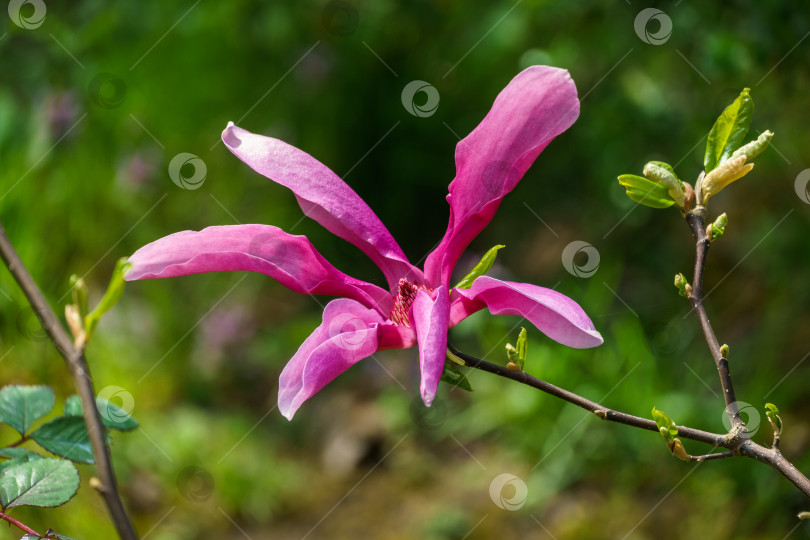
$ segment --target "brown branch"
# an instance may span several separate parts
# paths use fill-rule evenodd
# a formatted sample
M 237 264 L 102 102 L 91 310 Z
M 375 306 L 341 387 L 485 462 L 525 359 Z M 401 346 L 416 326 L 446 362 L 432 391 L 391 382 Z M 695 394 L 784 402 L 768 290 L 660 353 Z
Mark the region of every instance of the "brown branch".
M 696 257 L 693 281 L 689 298 L 704 334 L 705 338 L 716 364 L 726 406 L 726 411 L 733 427 L 743 432 L 748 431 L 741 417 L 736 399 L 727 359 L 723 357 L 719 344 L 702 302 L 702 287 L 706 256 L 711 243 L 706 234 L 704 219 L 705 207 L 699 206 L 694 210 L 686 214 L 686 219 L 696 240 Z
M 689 456 L 690 461 L 701 462 L 712 460 L 722 459 L 735 456 L 734 451 L 730 450 L 720 452 L 707 454 L 699 456 Z
M 95 400 L 93 385 L 83 351 L 77 349 L 45 299 L 42 293 L 17 254 L 0 223 L 0 255 L 11 273 L 24 293 L 41 322 L 44 329 L 69 367 L 82 403 L 84 419 L 89 435 L 100 482 L 99 489 L 107 506 L 108 511 L 120 537 L 125 540 L 137 540 L 137 536 L 121 501 L 118 490 L 109 450 L 105 440 L 105 432 Z
M 467 366 L 510 379 L 534 388 L 573 404 L 593 413 L 601 419 L 655 432 L 660 431 L 654 420 L 639 417 L 608 408 L 588 399 L 535 377 L 523 371 L 516 371 L 482 360 L 459 351 L 452 346 L 448 344 L 450 351 L 464 362 Z M 712 433 L 683 426 L 677 426 L 679 435 L 684 438 L 709 444 L 713 446 L 726 446 L 726 435 Z

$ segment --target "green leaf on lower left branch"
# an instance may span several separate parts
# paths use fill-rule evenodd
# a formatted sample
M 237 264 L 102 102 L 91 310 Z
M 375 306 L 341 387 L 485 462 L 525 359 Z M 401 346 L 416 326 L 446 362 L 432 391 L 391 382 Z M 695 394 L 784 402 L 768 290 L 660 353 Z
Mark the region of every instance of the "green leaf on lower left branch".
M 31 438 L 44 448 L 52 453 L 79 463 L 92 464 L 94 460 L 90 439 L 82 416 L 64 416 L 55 419 L 45 424 L 31 434 Z
M 79 487 L 79 475 L 75 465 L 64 459 L 44 458 L 20 464 L 5 470 L 0 480 L 0 504 L 6 509 L 18 506 L 29 506 L 52 507 L 59 506 L 69 501 L 75 494 Z
M 460 388 L 466 391 L 473 391 L 473 390 L 466 376 L 452 364 L 446 362 L 444 366 L 444 370 L 440 379 L 442 381 L 446 383 Z
M 0 422 L 8 424 L 23 436 L 35 421 L 49 413 L 54 404 L 54 392 L 50 387 L 42 385 L 31 386 L 9 385 L 0 389 Z
M 129 431 L 139 427 L 139 423 L 133 418 L 131 414 L 116 404 L 101 397 L 96 397 L 96 406 L 99 411 L 102 422 L 107 428 L 123 431 Z M 80 397 L 77 395 L 70 395 L 65 402 L 64 412 L 65 416 L 83 416 L 83 409 Z

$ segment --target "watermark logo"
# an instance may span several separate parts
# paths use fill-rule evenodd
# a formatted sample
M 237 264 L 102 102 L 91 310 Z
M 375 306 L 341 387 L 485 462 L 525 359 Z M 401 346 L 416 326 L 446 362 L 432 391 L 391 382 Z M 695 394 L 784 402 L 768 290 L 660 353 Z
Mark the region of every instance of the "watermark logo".
M 757 432 L 761 423 L 761 415 L 757 408 L 749 403 L 741 401 L 731 403 L 738 408 L 741 418 L 745 423 L 748 431 L 747 438 L 754 436 Z M 732 426 L 731 421 L 728 416 L 728 407 L 724 410 L 722 418 L 723 424 L 726 430 L 731 430 Z
M 595 247 L 588 243 L 583 241 L 573 241 L 564 248 L 561 259 L 564 267 L 571 275 L 582 278 L 588 278 L 594 275 L 598 269 L 600 261 L 600 256 L 598 251 Z M 579 254 L 583 254 L 587 257 L 585 262 L 579 264 L 574 260 Z
M 515 475 L 507 473 L 503 473 L 495 477 L 492 481 L 489 488 L 489 492 L 491 499 L 495 505 L 504 510 L 515 511 L 523 507 L 526 501 L 528 494 L 528 488 L 524 481 Z
M 324 27 L 335 36 L 343 37 L 353 34 L 358 25 L 359 15 L 357 10 L 351 3 L 341 0 L 334 0 L 326 4 L 322 11 L 321 17 Z
M 810 182 L 810 167 L 800 172 L 797 176 L 794 183 L 794 188 L 797 195 L 805 204 L 810 204 L 810 192 L 808 192 L 808 185 Z
M 42 324 L 38 313 L 31 306 L 27 306 L 18 313 L 16 322 L 19 333 L 29 340 L 37 342 L 42 342 L 48 340 L 48 336 Z M 54 322 L 48 309 L 40 312 L 52 324 Z
M 423 118 L 431 116 L 435 113 L 438 108 L 440 99 L 439 92 L 435 87 L 424 81 L 418 80 L 414 80 L 407 84 L 404 88 L 401 94 L 401 100 L 404 107 L 409 113 L 415 116 Z M 423 94 L 427 97 L 423 104 L 417 104 L 417 94 Z
M 329 338 L 336 338 L 335 341 L 339 348 L 349 351 L 354 351 L 360 349 L 364 344 L 367 338 L 368 325 L 361 319 L 350 313 L 342 313 L 332 319 L 329 324 L 328 331 Z
M 98 397 L 103 399 L 109 402 L 104 405 L 99 404 L 98 409 L 101 416 L 105 419 L 116 424 L 124 422 L 130 418 L 134 409 L 135 401 L 131 393 L 119 386 L 112 385 L 104 388 L 99 392 Z
M 673 26 L 671 18 L 664 12 L 656 8 L 645 8 L 638 13 L 634 21 L 634 28 L 637 35 L 643 42 L 653 45 L 662 45 L 668 41 L 671 36 Z M 657 31 L 650 32 L 651 20 L 656 22 L 658 26 Z
M 176 155 L 171 161 L 168 168 L 169 175 L 172 180 L 178 187 L 188 190 L 195 190 L 202 186 L 205 180 L 207 173 L 207 167 L 204 161 L 196 155 L 184 152 Z
M 176 483 L 178 491 L 181 496 L 192 502 L 201 503 L 209 499 L 213 492 L 215 484 L 213 476 L 206 470 L 198 466 L 187 466 L 179 472 Z
M 444 401 L 439 398 L 435 398 L 430 407 L 425 406 L 420 396 L 416 396 L 411 402 L 409 409 L 410 415 L 413 421 L 419 428 L 430 431 L 437 429 L 444 424 L 448 416 L 448 408 Z
M 252 240 L 248 247 L 248 253 L 253 256 L 263 259 L 277 266 L 281 265 L 287 256 L 288 251 L 286 243 L 277 236 L 270 233 L 265 232 L 256 235 Z
M 127 87 L 122 79 L 110 73 L 99 73 L 91 79 L 88 88 L 88 93 L 91 100 L 98 106 L 107 109 L 114 109 L 123 104 L 127 91 Z
M 39 28 L 43 23 L 45 19 L 47 9 L 44 0 L 11 0 L 8 5 L 8 13 L 12 22 L 23 29 L 31 30 Z

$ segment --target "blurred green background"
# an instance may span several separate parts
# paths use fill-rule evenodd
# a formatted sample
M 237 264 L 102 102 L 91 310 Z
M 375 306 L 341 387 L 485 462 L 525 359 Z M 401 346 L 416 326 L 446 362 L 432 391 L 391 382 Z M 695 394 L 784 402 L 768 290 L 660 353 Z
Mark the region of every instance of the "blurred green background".
M 117 259 L 168 233 L 218 224 L 269 223 L 308 237 L 327 258 L 347 274 L 382 282 L 370 260 L 305 218 L 291 194 L 249 170 L 217 142 L 228 120 L 299 146 L 343 176 L 385 222 L 413 262 L 420 261 L 445 231 L 448 210 L 443 198 L 454 174 L 453 147 L 483 118 L 500 89 L 524 67 L 539 63 L 570 69 L 583 103 L 579 121 L 549 146 L 470 249 L 470 263 L 493 244 L 506 243 L 493 274 L 556 288 L 580 302 L 606 340 L 598 350 L 570 351 L 530 328 L 528 371 L 619 410 L 647 417 L 654 405 L 686 425 L 722 432 L 723 409 L 715 369 L 686 303 L 672 287 L 672 275 L 691 272 L 694 242 L 677 211 L 634 207 L 615 179 L 656 158 L 674 164 L 682 179 L 693 181 L 701 167 L 705 136 L 719 112 L 747 85 L 756 105 L 751 135 L 770 128 L 777 135 L 750 175 L 712 200 L 711 213 L 728 212 L 728 233 L 712 248 L 706 274 L 707 307 L 721 341 L 729 344 L 738 398 L 752 405 L 751 426 L 767 400 L 780 406 L 786 426 L 782 449 L 803 471 L 810 472 L 810 402 L 807 398 L 810 304 L 808 280 L 810 208 L 793 188 L 797 175 L 809 165 L 810 14 L 785 2 L 659 3 L 665 17 L 633 25 L 645 5 L 635 2 L 327 1 L 46 2 L 48 14 L 37 28 L 25 29 L 0 16 L 0 220 L 57 312 L 63 311 L 70 273 L 84 275 L 98 300 Z M 142 536 L 152 539 L 253 538 L 480 539 L 498 537 L 575 539 L 804 538 L 810 531 L 794 517 L 809 502 L 775 471 L 746 459 L 687 465 L 669 456 L 660 436 L 606 423 L 571 405 L 483 373 L 471 373 L 472 395 L 443 385 L 434 409 L 419 406 L 416 350 L 385 352 L 357 365 L 304 406 L 290 423 L 274 410 L 279 371 L 320 320 L 320 303 L 290 292 L 263 275 L 216 274 L 129 284 L 122 302 L 103 320 L 87 352 L 97 389 L 118 385 L 132 395 L 141 430 L 114 435 L 113 454 L 124 496 Z M 64 364 L 43 336 L 8 272 L 0 270 L 0 383 L 52 384 L 61 403 L 74 390 Z M 20 509 L 13 514 L 43 530 L 51 527 L 76 538 L 112 538 L 101 499 L 86 484 L 73 501 L 55 510 Z M 505 343 L 516 339 L 521 320 L 481 313 L 453 329 L 450 339 L 467 352 L 501 363 Z M 430 117 L 413 117 L 402 105 L 400 91 L 412 80 L 424 80 L 439 90 L 440 106 Z M 596 247 L 600 267 L 590 278 L 572 276 L 560 262 L 563 248 L 578 239 Z M 180 189 L 168 175 L 169 161 L 182 151 L 200 156 L 208 173 L 196 190 Z M 524 507 L 503 511 L 490 498 L 490 482 L 502 473 L 517 475 L 529 491 Z M 770 442 L 765 416 L 755 440 Z M 23 20 L 36 14 L 32 3 L 21 6 Z M 696 454 L 711 450 L 687 441 L 687 450 Z M 16 531 L 0 528 L 0 537 L 17 538 Z M 94 469 L 80 467 L 85 485 Z

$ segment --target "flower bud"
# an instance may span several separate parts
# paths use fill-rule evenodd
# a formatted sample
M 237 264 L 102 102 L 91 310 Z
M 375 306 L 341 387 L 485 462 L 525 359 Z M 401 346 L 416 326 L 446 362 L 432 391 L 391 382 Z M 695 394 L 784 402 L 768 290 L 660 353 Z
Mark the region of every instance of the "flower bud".
M 669 196 L 673 199 L 680 208 L 684 208 L 684 199 L 685 197 L 683 184 L 675 174 L 671 167 L 667 163 L 653 161 L 646 164 L 643 171 L 645 177 L 667 187 Z
M 769 130 L 764 131 L 757 139 L 744 145 L 735 151 L 730 157 L 730 160 L 741 156 L 745 156 L 747 161 L 750 161 L 764 151 L 767 147 L 774 134 Z
M 729 184 L 746 175 L 753 168 L 753 164 L 746 164 L 746 156 L 742 155 L 735 158 L 731 158 L 723 162 L 717 167 L 710 172 L 702 179 L 699 190 L 702 195 L 702 200 L 697 202 L 701 204 L 706 204 L 710 197 L 718 193 Z

